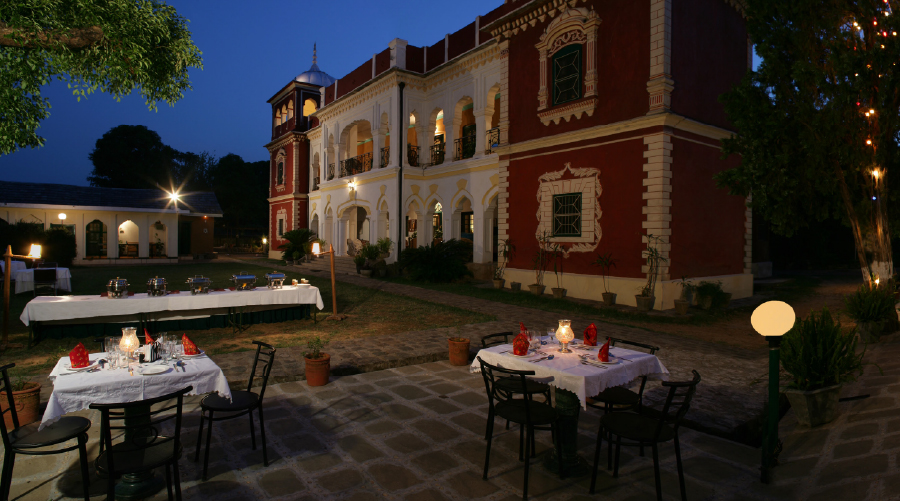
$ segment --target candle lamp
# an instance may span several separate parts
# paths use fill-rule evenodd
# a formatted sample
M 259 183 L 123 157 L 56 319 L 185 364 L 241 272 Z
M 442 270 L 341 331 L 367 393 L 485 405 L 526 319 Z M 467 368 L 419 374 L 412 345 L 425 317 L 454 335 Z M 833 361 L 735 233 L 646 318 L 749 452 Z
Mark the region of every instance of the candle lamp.
M 556 335 L 557 339 L 562 346 L 558 351 L 562 353 L 569 353 L 572 351 L 568 349 L 568 345 L 574 338 L 574 333 L 571 328 L 571 320 L 560 319 Z
M 133 358 L 133 352 L 140 347 L 140 343 L 136 334 L 136 327 L 126 327 L 122 329 L 123 333 L 119 346 L 122 351 L 127 353 L 129 358 Z

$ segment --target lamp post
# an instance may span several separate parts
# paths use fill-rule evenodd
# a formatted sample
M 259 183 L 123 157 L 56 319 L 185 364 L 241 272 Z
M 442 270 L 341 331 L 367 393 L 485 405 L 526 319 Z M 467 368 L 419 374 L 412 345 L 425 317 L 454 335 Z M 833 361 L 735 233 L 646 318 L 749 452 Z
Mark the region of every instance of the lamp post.
M 329 251 L 325 252 L 321 251 L 320 243 L 316 242 L 313 245 L 312 252 L 317 256 L 324 254 L 330 254 L 330 269 L 331 275 L 332 297 L 333 315 L 326 317 L 326 320 L 335 320 L 340 321 L 346 318 L 346 315 L 342 314 L 338 314 L 337 310 L 336 291 L 335 269 L 334 260 L 334 253 L 333 246 L 329 243 Z
M 267 238 L 265 237 L 262 238 L 263 249 L 263 253 L 264 253 L 266 258 L 268 258 Z
M 780 350 L 781 337 L 793 327 L 796 318 L 792 307 L 786 303 L 779 301 L 768 301 L 755 309 L 751 317 L 751 323 L 754 329 L 768 340 L 769 346 L 769 393 L 766 426 L 764 432 L 761 463 L 761 482 L 767 484 L 771 482 L 771 472 L 776 462 L 775 450 L 778 443 L 778 423 L 780 415 L 779 390 Z
M 4 283 L 3 329 L 2 338 L 0 341 L 0 350 L 4 350 L 13 346 L 9 344 L 8 340 L 9 330 L 9 316 L 10 288 L 11 284 L 10 277 L 12 272 L 11 265 L 13 257 L 37 260 L 41 259 L 41 246 L 36 244 L 32 244 L 30 252 L 28 256 L 12 255 L 11 246 L 8 245 L 4 257 L 4 275 L 3 279 Z M 15 347 L 21 347 L 18 343 Z

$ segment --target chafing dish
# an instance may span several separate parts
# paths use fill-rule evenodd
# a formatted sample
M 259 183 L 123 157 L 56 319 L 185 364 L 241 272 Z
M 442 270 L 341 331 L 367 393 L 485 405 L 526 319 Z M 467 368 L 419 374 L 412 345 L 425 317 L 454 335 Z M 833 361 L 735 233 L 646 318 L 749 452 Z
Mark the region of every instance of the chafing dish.
M 115 299 L 126 298 L 128 295 L 128 284 L 126 279 L 117 277 L 108 282 L 107 287 L 108 297 Z
M 256 276 L 243 271 L 232 276 L 231 280 L 235 285 L 235 289 L 239 291 L 242 290 L 249 290 L 254 288 L 257 280 Z
M 271 289 L 278 289 L 282 288 L 285 277 L 285 273 L 274 271 L 265 275 L 267 281 L 267 287 Z
M 209 293 L 210 286 L 212 282 L 211 278 L 204 277 L 201 275 L 194 275 L 196 276 L 187 279 L 186 283 L 189 284 L 192 295 Z
M 148 296 L 165 296 L 167 293 L 166 289 L 167 283 L 165 278 L 161 278 L 157 276 L 148 280 L 147 285 L 147 292 Z

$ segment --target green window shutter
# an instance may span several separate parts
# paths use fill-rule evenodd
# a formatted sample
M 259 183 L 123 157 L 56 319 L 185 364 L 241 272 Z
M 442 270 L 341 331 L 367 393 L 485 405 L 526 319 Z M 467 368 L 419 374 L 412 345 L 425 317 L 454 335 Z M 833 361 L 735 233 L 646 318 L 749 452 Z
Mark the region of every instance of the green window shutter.
M 568 193 L 570 194 L 553 195 L 553 237 L 581 237 L 582 204 L 582 193 Z
M 581 98 L 582 90 L 582 45 L 574 44 L 563 48 L 552 57 L 553 85 L 553 106 Z

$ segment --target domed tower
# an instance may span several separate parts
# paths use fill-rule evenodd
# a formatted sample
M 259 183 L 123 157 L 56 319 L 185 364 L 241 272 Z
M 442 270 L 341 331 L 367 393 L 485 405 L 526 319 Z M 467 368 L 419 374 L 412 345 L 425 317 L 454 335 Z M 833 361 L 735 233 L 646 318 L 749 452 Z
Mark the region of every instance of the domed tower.
M 333 84 L 336 79 L 319 69 L 317 62 L 317 51 L 314 43 L 313 60 L 310 68 L 292 80 L 267 101 L 271 105 L 272 141 L 266 145 L 270 155 L 270 189 L 268 201 L 270 206 L 269 235 L 269 253 L 272 258 L 280 257 L 279 247 L 287 241 L 282 236 L 288 231 L 309 227 L 308 216 L 309 192 L 318 186 L 319 159 L 310 157 L 307 133 L 318 126 L 318 120 L 310 115 L 320 107 L 321 88 Z

